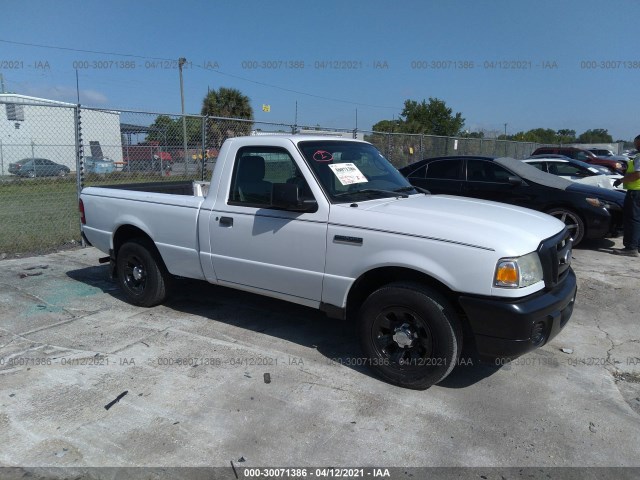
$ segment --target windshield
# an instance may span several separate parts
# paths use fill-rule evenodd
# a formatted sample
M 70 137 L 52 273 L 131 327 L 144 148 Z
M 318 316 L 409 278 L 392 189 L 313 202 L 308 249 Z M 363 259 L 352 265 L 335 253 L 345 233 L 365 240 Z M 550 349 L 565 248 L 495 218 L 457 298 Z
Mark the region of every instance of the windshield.
M 411 185 L 389 162 L 375 147 L 368 143 L 325 140 L 320 141 L 303 141 L 298 144 L 302 154 L 326 193 L 333 200 L 337 202 L 344 202 L 374 198 L 397 196 L 404 196 L 408 193 L 417 193 Z

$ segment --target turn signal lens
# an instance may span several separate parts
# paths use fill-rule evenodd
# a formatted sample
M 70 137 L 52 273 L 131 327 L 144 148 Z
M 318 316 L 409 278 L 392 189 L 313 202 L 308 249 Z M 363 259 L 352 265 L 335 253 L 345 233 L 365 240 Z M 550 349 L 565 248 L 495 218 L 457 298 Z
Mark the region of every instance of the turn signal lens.
M 519 270 L 516 261 L 504 261 L 499 263 L 496 270 L 495 279 L 495 286 L 508 287 L 518 287 L 519 279 Z

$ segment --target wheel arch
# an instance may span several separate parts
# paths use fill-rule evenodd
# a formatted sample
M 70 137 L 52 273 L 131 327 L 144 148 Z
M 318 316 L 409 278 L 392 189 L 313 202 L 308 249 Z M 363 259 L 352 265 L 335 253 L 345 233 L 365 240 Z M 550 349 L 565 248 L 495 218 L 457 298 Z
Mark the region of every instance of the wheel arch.
M 123 224 L 118 227 L 114 233 L 112 243 L 112 257 L 113 259 L 117 258 L 118 252 L 122 246 L 122 245 L 131 240 L 138 239 L 147 244 L 152 254 L 155 255 L 164 270 L 167 271 L 166 265 L 162 256 L 155 244 L 151 236 L 141 228 L 130 224 Z
M 570 204 L 565 203 L 561 202 L 556 202 L 546 205 L 542 212 L 546 213 L 555 209 L 564 209 L 570 211 L 578 216 L 582 222 L 583 228 L 583 234 L 582 239 L 587 238 L 587 233 L 589 230 L 589 225 L 587 221 L 585 216 L 581 210 Z
M 368 271 L 359 276 L 352 285 L 347 295 L 346 307 L 344 314 L 346 319 L 355 319 L 359 307 L 369 295 L 379 288 L 387 284 L 394 282 L 411 282 L 427 286 L 441 293 L 449 301 L 461 318 L 465 315 L 458 302 L 458 295 L 446 285 L 437 279 L 423 272 L 406 267 L 388 266 L 383 266 Z

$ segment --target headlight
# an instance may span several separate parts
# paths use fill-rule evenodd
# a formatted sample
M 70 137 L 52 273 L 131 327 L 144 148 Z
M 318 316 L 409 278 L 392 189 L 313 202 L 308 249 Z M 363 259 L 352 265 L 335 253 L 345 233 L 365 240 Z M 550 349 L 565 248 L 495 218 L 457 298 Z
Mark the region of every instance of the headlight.
M 588 197 L 584 199 L 591 205 L 595 207 L 603 207 L 607 209 L 619 209 L 618 205 L 615 204 L 598 198 L 590 198 Z
M 494 279 L 494 286 L 502 288 L 520 288 L 529 286 L 543 280 L 543 272 L 539 257 L 536 251 L 516 258 L 503 258 L 498 261 L 495 272 Z

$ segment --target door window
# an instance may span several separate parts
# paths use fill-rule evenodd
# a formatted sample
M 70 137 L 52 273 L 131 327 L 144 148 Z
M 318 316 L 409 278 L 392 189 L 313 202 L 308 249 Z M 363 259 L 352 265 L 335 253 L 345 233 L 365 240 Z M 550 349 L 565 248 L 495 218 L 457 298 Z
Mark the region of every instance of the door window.
M 545 162 L 528 162 L 526 163 L 544 172 L 546 172 L 547 171 Z
M 239 150 L 237 154 L 232 177 L 232 187 L 230 191 L 229 203 L 249 206 L 266 208 L 270 206 L 273 183 L 287 183 L 296 184 L 303 197 L 313 198 L 308 185 L 290 154 L 285 149 L 270 147 L 246 147 Z
M 444 180 L 459 180 L 462 163 L 462 159 L 458 159 L 454 160 L 445 160 L 435 161 L 428 164 L 426 174 L 426 178 Z
M 509 177 L 514 176 L 512 173 L 500 166 L 490 161 L 482 160 L 468 160 L 467 167 L 467 175 L 468 181 L 502 183 L 509 183 Z

